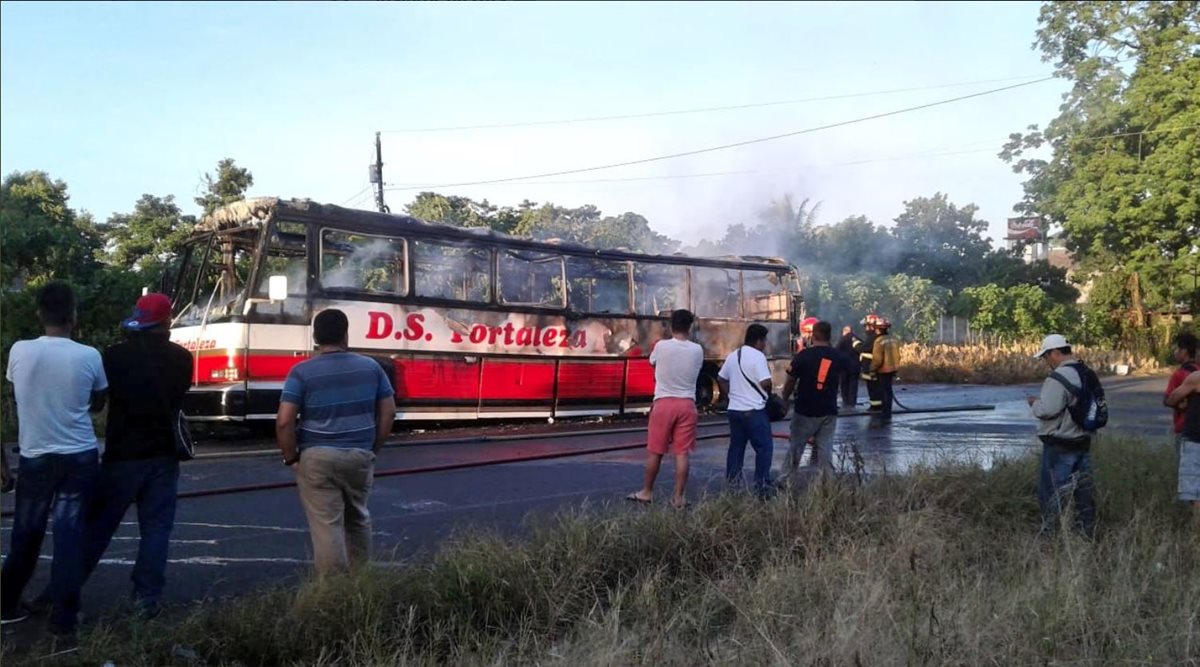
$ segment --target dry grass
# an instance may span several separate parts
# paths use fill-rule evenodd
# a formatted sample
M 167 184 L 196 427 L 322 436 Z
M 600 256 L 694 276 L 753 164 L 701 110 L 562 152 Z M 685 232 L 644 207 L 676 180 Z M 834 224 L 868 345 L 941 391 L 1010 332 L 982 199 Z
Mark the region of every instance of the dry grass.
M 921 383 L 1014 384 L 1041 382 L 1048 373 L 1045 365 L 1032 357 L 1039 347 L 1035 344 L 953 345 L 907 343 L 902 345 L 900 377 L 903 381 Z M 1162 368 L 1157 361 L 1121 351 L 1078 347 L 1076 355 L 1101 375 L 1114 373 L 1119 365 L 1128 365 L 1131 372 L 1152 372 Z
M 720 497 L 682 513 L 660 510 L 581 511 L 532 529 L 519 543 L 486 536 L 464 537 L 428 562 L 378 568 L 320 584 L 256 594 L 168 621 L 105 627 L 85 637 L 82 656 L 86 665 L 110 659 L 119 665 L 214 664 L 243 665 L 461 665 L 940 664 L 973 665 L 1083 664 L 1200 664 L 1200 521 L 1173 501 L 1173 453 L 1132 442 L 1101 442 L 1096 449 L 1101 531 L 1093 543 L 1066 532 L 1046 541 L 1036 539 L 1035 460 L 1005 462 L 986 472 L 966 465 L 924 469 L 904 478 L 883 478 L 862 487 L 834 484 L 763 504 L 743 497 Z

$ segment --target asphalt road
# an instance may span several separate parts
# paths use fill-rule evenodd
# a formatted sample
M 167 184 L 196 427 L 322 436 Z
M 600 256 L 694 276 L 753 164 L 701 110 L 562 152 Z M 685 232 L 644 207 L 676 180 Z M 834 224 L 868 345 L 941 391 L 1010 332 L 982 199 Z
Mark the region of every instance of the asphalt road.
M 456 532 L 483 530 L 518 536 L 527 520 L 584 504 L 626 511 L 621 496 L 639 487 L 644 449 L 377 479 L 370 501 L 375 537 L 375 561 L 415 558 L 430 553 Z M 295 580 L 310 567 L 308 534 L 295 489 L 284 489 L 180 500 L 172 545 L 165 602 L 169 605 L 228 596 Z M 897 414 L 890 426 L 864 416 L 842 417 L 839 422 L 836 443 L 845 467 L 853 448 L 861 454 L 867 474 L 902 472 L 917 463 L 952 459 L 972 461 L 987 467 L 997 457 L 1018 455 L 1036 446 L 1033 421 L 1023 400 L 1036 386 L 999 387 L 920 385 L 896 388 L 899 400 L 913 409 L 983 403 L 996 405 L 995 411 Z M 574 437 L 462 444 L 423 444 L 413 435 L 384 450 L 377 462 L 377 470 L 489 461 L 521 456 L 645 442 L 641 432 Z M 1166 376 L 1147 378 L 1113 378 L 1106 380 L 1112 417 L 1108 431 L 1166 441 L 1170 424 L 1160 399 Z M 181 491 L 289 480 L 291 475 L 274 456 L 191 461 L 183 466 Z M 84 592 L 84 614 L 101 614 L 128 591 L 128 578 L 137 547 L 135 515 L 131 512 Z M 722 490 L 727 440 L 720 438 L 701 441 L 693 458 L 690 494 L 694 498 Z M 26 594 L 32 597 L 48 577 L 51 541 L 47 539 L 38 571 Z M 670 493 L 671 467 L 665 463 L 657 486 L 658 502 L 665 502 Z M 700 430 L 701 435 L 726 432 L 719 419 Z M 0 527 L 3 547 L 7 550 L 11 519 L 6 517 Z M 774 454 L 777 469 L 787 447 L 780 440 Z M 521 432 L 511 428 L 486 427 L 472 432 Z M 240 445 L 245 450 L 270 446 L 268 441 Z M 749 477 L 754 455 L 747 453 L 745 474 Z M 11 509 L 12 494 L 3 498 L 3 509 Z M 787 433 L 786 423 L 779 423 L 774 432 Z M 573 427 L 595 430 L 596 423 Z

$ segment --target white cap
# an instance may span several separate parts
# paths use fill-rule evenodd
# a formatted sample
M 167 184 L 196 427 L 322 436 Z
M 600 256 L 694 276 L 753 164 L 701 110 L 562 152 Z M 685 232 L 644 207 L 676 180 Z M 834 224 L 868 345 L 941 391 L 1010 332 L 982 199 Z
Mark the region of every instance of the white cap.
M 1071 345 L 1064 336 L 1060 334 L 1050 334 L 1043 339 L 1040 349 L 1034 358 L 1040 359 L 1048 352 L 1052 350 L 1067 347 Z

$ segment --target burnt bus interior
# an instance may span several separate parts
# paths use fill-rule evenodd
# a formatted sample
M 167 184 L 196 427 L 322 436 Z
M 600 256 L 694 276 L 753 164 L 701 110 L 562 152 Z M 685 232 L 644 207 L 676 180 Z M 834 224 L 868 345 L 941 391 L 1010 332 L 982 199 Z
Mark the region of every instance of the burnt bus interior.
M 431 235 L 433 224 L 403 225 L 404 217 L 392 223 L 390 232 L 349 221 L 280 219 L 200 231 L 187 242 L 174 283 L 175 327 L 230 321 L 306 324 L 311 320 L 311 302 L 316 298 L 391 301 L 455 308 L 493 309 L 562 314 L 569 318 L 602 317 L 663 318 L 676 308 L 689 307 L 699 318 L 797 322 L 798 283 L 790 266 L 778 260 L 753 262 L 746 258 L 708 259 L 595 250 L 549 242 L 537 242 L 443 226 Z M 287 298 L 277 303 L 267 303 L 269 276 L 286 276 Z
M 448 319 L 469 322 L 483 311 L 545 316 L 570 328 L 601 320 L 615 334 L 606 350 L 551 360 L 535 355 L 403 351 L 372 353 L 388 368 L 405 403 L 465 415 L 550 404 L 555 415 L 569 411 L 616 412 L 648 406 L 653 386 L 652 368 L 631 361 L 648 352 L 650 340 L 666 331 L 665 321 L 675 308 L 689 308 L 699 316 L 697 334 L 711 356 L 698 387 L 698 400 L 707 405 L 715 394 L 715 358 L 740 343 L 747 320 L 767 324 L 776 356 L 787 356 L 798 330 L 800 303 L 795 269 L 781 260 L 742 257 L 708 258 L 646 255 L 616 250 L 598 250 L 565 243 L 520 239 L 484 230 L 438 225 L 411 218 L 302 202 L 269 199 L 236 203 L 205 219 L 186 244 L 173 286 L 174 328 L 233 322 L 310 325 L 313 312 L 332 300 L 395 303 L 443 310 Z M 272 355 L 272 351 L 238 350 L 244 369 L 229 356 L 227 366 L 197 351 L 197 383 L 244 383 L 203 397 L 217 406 L 187 411 L 191 415 L 217 414 L 214 419 L 264 419 L 274 415 L 279 390 L 262 389 L 264 383 L 281 382 L 287 371 L 253 357 Z M 521 393 L 538 382 L 550 387 L 548 397 Z M 423 397 L 414 395 L 429 385 L 441 392 Z M 455 383 L 474 388 L 454 397 Z

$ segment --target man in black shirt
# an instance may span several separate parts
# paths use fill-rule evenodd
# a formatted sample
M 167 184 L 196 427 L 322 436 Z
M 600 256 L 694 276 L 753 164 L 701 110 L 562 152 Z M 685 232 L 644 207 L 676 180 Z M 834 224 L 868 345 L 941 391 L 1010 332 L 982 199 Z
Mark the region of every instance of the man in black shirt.
M 128 339 L 103 351 L 103 365 L 109 380 L 109 402 L 104 453 L 93 505 L 90 509 L 85 544 L 85 578 L 94 570 L 130 505 L 136 503 L 140 540 L 132 575 L 133 599 L 140 612 L 150 616 L 156 614 L 164 586 L 169 542 L 174 523 L 179 470 L 171 424 L 191 384 L 193 370 L 191 353 L 169 340 L 171 302 L 163 294 L 153 293 L 138 298 L 133 317 L 123 323 Z
M 829 322 L 822 321 L 814 325 L 812 344 L 793 358 L 783 390 L 783 400 L 788 401 L 795 389 L 796 395 L 790 431 L 790 449 L 785 459 L 782 477 L 791 478 L 795 473 L 805 444 L 811 437 L 814 441 L 814 453 L 822 475 L 833 475 L 832 447 L 838 412 L 837 402 L 841 377 L 847 372 L 847 361 L 830 344 L 832 328 Z

